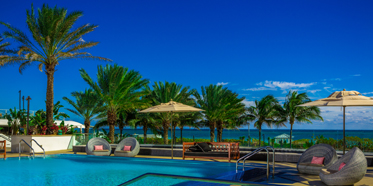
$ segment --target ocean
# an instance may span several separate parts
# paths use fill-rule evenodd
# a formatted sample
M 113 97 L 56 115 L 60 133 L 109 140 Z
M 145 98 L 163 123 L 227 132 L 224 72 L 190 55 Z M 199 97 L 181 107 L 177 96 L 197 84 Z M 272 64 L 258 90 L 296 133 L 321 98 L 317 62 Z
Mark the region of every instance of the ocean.
M 305 139 L 310 139 L 314 137 L 322 135 L 327 138 L 333 138 L 337 140 L 339 139 L 343 139 L 343 130 L 293 130 L 294 140 Z M 258 129 L 250 129 L 250 132 L 246 129 L 241 129 L 237 130 L 223 130 L 223 139 L 239 139 L 239 137 L 245 136 L 245 139 L 247 139 L 249 135 L 253 138 L 258 139 L 259 133 Z M 199 130 L 195 129 L 183 129 L 183 138 L 207 139 L 210 139 L 210 129 L 203 129 Z M 373 130 L 346 130 L 346 136 L 356 136 L 362 138 L 368 138 L 373 139 Z M 269 138 L 267 137 L 273 138 L 284 133 L 290 135 L 290 130 L 282 129 L 262 129 L 262 138 L 264 134 L 265 139 Z M 143 129 L 124 129 L 122 133 L 133 134 L 143 134 Z M 180 130 L 176 128 L 176 137 L 180 138 Z M 119 129 L 115 129 L 115 133 L 119 133 Z M 152 131 L 148 130 L 147 134 L 152 134 Z M 169 130 L 169 139 L 171 134 Z M 217 134 L 215 130 L 215 135 Z

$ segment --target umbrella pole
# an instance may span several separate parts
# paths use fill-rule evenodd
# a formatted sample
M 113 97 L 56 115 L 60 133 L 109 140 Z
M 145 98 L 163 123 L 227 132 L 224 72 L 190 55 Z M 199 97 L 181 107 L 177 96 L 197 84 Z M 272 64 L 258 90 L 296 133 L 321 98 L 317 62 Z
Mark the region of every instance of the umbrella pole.
M 171 111 L 171 159 L 173 159 L 173 126 L 172 121 L 173 115 Z
M 346 142 L 345 137 L 345 107 L 347 106 L 343 106 L 343 156 L 345 153 Z

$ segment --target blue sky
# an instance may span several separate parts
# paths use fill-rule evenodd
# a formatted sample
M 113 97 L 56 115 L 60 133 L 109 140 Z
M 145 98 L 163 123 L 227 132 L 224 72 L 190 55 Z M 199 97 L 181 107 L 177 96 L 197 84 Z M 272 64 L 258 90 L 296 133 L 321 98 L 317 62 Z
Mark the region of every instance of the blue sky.
M 255 100 L 271 93 L 282 102 L 288 90 L 307 91 L 313 100 L 328 96 L 331 92 L 345 89 L 358 91 L 368 96 L 373 96 L 372 78 L 373 40 L 372 1 L 325 1 L 321 2 L 309 1 L 127 1 L 106 2 L 102 1 L 63 1 L 50 2 L 51 6 L 67 7 L 69 11 L 80 10 L 84 12 L 84 16 L 77 22 L 76 27 L 86 23 L 99 25 L 98 29 L 82 38 L 87 41 L 100 41 L 99 45 L 88 51 L 94 55 L 110 58 L 116 63 L 136 70 L 152 82 L 157 81 L 171 81 L 200 90 L 201 86 L 220 83 L 246 97 L 245 104 L 250 105 Z M 0 108 L 8 109 L 18 105 L 18 91 L 22 90 L 23 95 L 32 97 L 31 109 L 35 110 L 43 108 L 46 94 L 46 75 L 38 70 L 36 64 L 25 70 L 23 75 L 19 74 L 17 66 L 0 69 L 1 88 L 0 95 Z M 61 61 L 55 76 L 55 101 L 62 100 L 62 96 L 69 96 L 72 91 L 83 90 L 88 87 L 77 72 L 81 68 L 86 69 L 91 76 L 95 76 L 98 65 L 107 63 L 96 61 Z M 31 1 L 3 1 L 0 20 L 26 31 L 26 9 L 30 9 Z M 373 129 L 373 110 L 369 108 L 347 108 L 347 129 Z M 296 125 L 294 129 L 341 129 L 342 115 L 340 108 L 322 108 L 325 122 L 316 122 L 312 125 Z M 35 7 L 41 7 L 44 1 L 33 1 Z M 4 31 L 5 27 L 0 27 L 0 32 Z

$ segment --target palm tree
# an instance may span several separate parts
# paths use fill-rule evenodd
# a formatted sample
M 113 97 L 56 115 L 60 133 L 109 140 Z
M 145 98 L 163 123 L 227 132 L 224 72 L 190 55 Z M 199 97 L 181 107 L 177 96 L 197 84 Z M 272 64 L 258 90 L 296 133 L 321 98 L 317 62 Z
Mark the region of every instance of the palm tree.
M 147 131 L 148 129 L 152 130 L 153 134 L 158 134 L 159 126 L 158 128 L 157 122 L 155 118 L 154 113 L 137 113 L 136 115 L 136 119 L 133 119 L 129 121 L 129 125 L 135 128 L 139 126 L 142 126 L 143 130 L 144 140 L 144 144 L 148 143 L 147 142 Z
M 245 112 L 245 105 L 241 102 L 245 99 L 244 97 L 238 98 L 238 94 L 230 91 L 231 90 L 227 90 L 225 94 L 225 95 L 221 101 L 221 113 L 218 120 L 216 124 L 217 124 L 216 129 L 217 127 L 217 140 L 218 142 L 222 142 L 222 136 L 223 130 L 225 127 L 224 123 L 225 124 L 234 124 L 237 120 L 238 116 Z
M 201 112 L 188 112 L 186 113 L 179 113 L 179 117 L 177 121 L 177 126 L 179 127 L 180 131 L 180 135 L 181 143 L 183 143 L 183 131 L 184 127 L 192 127 L 198 129 L 200 128 L 200 124 L 197 122 L 203 119 L 203 116 Z
M 256 119 L 254 125 L 259 131 L 259 147 L 261 144 L 261 132 L 263 124 L 265 124 L 269 127 L 273 127 L 273 125 L 278 126 L 276 127 L 283 126 L 283 122 L 278 122 L 279 116 L 280 111 L 281 107 L 279 103 L 276 98 L 275 98 L 271 95 L 267 95 L 259 101 L 255 100 L 255 106 L 250 106 L 248 109 L 248 116 Z
M 0 36 L 0 63 L 3 59 L 4 60 L 10 56 L 6 55 L 4 55 L 9 53 L 12 51 L 6 48 L 11 44 L 7 42 L 3 43 L 1 43 L 4 39 Z M 1 62 L 0 64 L 1 66 Z
M 103 112 L 104 111 L 102 102 L 99 98 L 97 94 L 91 89 L 87 89 L 83 92 L 84 91 L 77 92 L 73 92 L 72 91 L 71 96 L 75 98 L 76 102 L 66 97 L 63 97 L 63 100 L 67 101 L 74 109 L 65 108 L 67 109 L 67 110 L 80 117 L 85 120 L 84 121 L 85 129 L 85 133 L 89 133 L 90 125 L 91 121 L 98 118 L 99 114 Z
M 12 134 L 15 135 L 18 133 L 20 127 L 26 123 L 26 114 L 25 110 L 18 110 L 18 112 L 16 108 L 13 109 L 15 110 L 9 109 L 9 113 L 6 114 L 5 117 L 8 121 L 9 130 L 10 129 L 12 129 Z M 27 129 L 25 129 L 25 133 L 27 136 Z
M 201 87 L 201 93 L 200 95 L 197 91 L 194 95 L 196 99 L 197 104 L 200 108 L 204 110 L 202 113 L 203 113 L 206 119 L 207 125 L 210 129 L 210 138 L 211 142 L 214 142 L 215 138 L 215 128 L 217 124 L 217 122 L 221 120 L 221 117 L 224 111 L 224 108 L 227 107 L 226 102 L 222 101 L 227 98 L 228 94 L 228 89 L 223 87 L 222 85 L 210 85 L 205 87 Z
M 10 38 L 21 44 L 20 45 L 17 51 L 18 56 L 13 56 L 0 59 L 0 66 L 5 66 L 9 65 L 20 64 L 19 71 L 21 74 L 24 69 L 34 64 L 38 64 L 39 69 L 42 73 L 43 67 L 47 77 L 46 108 L 47 120 L 47 126 L 51 126 L 53 122 L 54 92 L 53 88 L 54 84 L 54 74 L 56 70 L 56 66 L 60 64 L 61 61 L 75 59 L 91 59 L 108 61 L 112 61 L 106 58 L 93 56 L 85 50 L 97 45 L 99 42 L 87 42 L 82 39 L 83 36 L 90 32 L 94 31 L 97 25 L 92 25 L 86 24 L 75 29 L 72 29 L 75 23 L 83 14 L 81 11 L 74 11 L 68 14 L 66 8 L 49 7 L 48 5 L 44 4 L 42 8 L 38 9 L 38 13 L 36 15 L 32 4 L 31 10 L 27 10 L 27 17 L 26 21 L 29 31 L 33 39 L 32 41 L 25 33 L 9 24 L 2 22 L 0 22 L 10 30 L 3 33 L 5 38 Z
M 292 149 L 292 132 L 293 126 L 295 122 L 300 123 L 308 123 L 312 124 L 312 120 L 322 120 L 323 122 L 323 118 L 320 116 L 320 112 L 321 113 L 319 108 L 314 106 L 306 107 L 298 107 L 298 105 L 306 103 L 311 101 L 306 93 L 300 93 L 300 94 L 296 91 L 289 91 L 289 92 L 286 97 L 285 102 L 281 111 L 281 118 L 278 122 L 282 123 L 287 122 L 289 122 L 290 126 L 290 146 Z
M 162 103 L 166 103 L 172 100 L 176 102 L 182 103 L 184 104 L 193 106 L 194 105 L 194 101 L 189 97 L 194 94 L 195 90 L 194 89 L 190 90 L 190 87 L 184 87 L 175 83 L 174 82 L 170 83 L 166 81 L 165 83 L 161 82 L 157 82 L 153 85 L 153 89 L 152 92 L 148 86 L 148 92 L 150 92 L 150 98 L 152 102 L 153 105 L 159 105 Z M 163 129 L 163 133 L 164 143 L 168 145 L 168 131 L 169 127 L 173 113 L 166 112 L 168 113 L 155 113 L 155 114 L 160 121 Z M 179 116 L 178 115 L 174 115 L 175 119 Z
M 114 141 L 114 136 L 115 128 L 114 128 L 117 123 L 119 113 L 124 110 L 138 108 L 146 104 L 139 99 L 147 93 L 142 90 L 149 82 L 147 79 L 143 79 L 139 72 L 122 67 L 116 64 L 114 65 L 98 66 L 97 78 L 97 82 L 94 82 L 92 79 L 84 69 L 80 69 L 80 73 L 83 79 L 87 82 L 97 95 L 102 102 L 107 115 L 107 123 L 109 126 L 109 138 L 113 144 Z

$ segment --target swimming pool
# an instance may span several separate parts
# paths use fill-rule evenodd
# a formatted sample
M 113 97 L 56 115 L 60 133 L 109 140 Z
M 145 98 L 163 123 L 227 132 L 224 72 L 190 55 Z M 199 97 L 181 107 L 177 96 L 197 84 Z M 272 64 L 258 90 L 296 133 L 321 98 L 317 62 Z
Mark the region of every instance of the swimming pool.
M 1 185 L 61 185 L 65 186 L 70 185 L 118 185 L 137 177 L 147 173 L 155 173 L 207 178 L 216 178 L 226 174 L 232 174 L 235 170 L 235 164 L 218 162 L 190 161 L 163 159 L 133 158 L 119 157 L 101 157 L 81 155 L 72 155 L 63 154 L 47 156 L 46 159 L 40 158 L 31 159 L 23 158 L 20 160 L 17 158 L 9 158 L 5 161 L 0 161 L 1 173 Z M 153 178 L 154 185 L 170 185 L 180 183 L 186 180 L 157 178 Z

